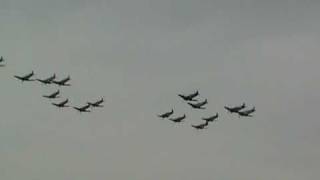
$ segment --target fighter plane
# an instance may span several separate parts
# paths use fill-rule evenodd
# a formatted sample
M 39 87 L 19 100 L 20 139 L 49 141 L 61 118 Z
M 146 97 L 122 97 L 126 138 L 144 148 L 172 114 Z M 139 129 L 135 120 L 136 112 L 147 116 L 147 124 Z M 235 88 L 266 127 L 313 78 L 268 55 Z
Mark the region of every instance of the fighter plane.
M 104 106 L 100 104 L 104 102 L 104 100 L 105 99 L 101 98 L 102 99 L 92 103 L 90 102 L 88 102 L 86 103 L 93 107 L 102 107 Z
M 208 121 L 205 122 L 205 123 L 197 125 L 191 125 L 193 128 L 198 129 L 206 129 L 206 128 L 208 125 Z
M 38 81 L 44 84 L 51 84 L 54 79 L 56 78 L 56 74 L 53 74 L 52 76 L 46 79 L 35 79 Z
M 89 112 L 91 111 L 87 109 L 90 107 L 90 104 L 87 104 L 87 105 L 80 107 L 72 107 L 77 110 L 81 113 L 82 112 Z
M 59 81 L 57 81 L 53 80 L 52 82 L 60 86 L 70 86 L 70 84 L 65 84 L 70 80 L 71 80 L 70 76 L 68 76 L 68 77 Z
M 68 103 L 68 99 L 66 99 L 66 100 L 59 103 L 51 103 L 54 105 L 60 108 L 65 107 L 70 107 L 66 105 Z
M 188 103 L 190 106 L 196 109 L 206 109 L 203 107 L 201 107 L 207 104 L 208 103 L 206 98 L 203 102 L 195 103 L 197 104 Z
M 189 95 L 178 94 L 178 96 L 180 96 L 183 100 L 188 101 L 198 101 L 192 98 L 194 98 L 199 95 L 199 93 L 197 90 L 196 92 Z
M 171 111 L 172 112 L 167 112 L 163 114 L 159 115 L 158 116 L 158 117 L 163 118 L 167 118 L 173 114 L 174 112 L 173 108 Z
M 179 117 L 173 118 L 168 119 L 172 121 L 174 122 L 177 123 L 183 122 L 183 121 L 186 117 L 185 113 L 184 115 Z
M 243 111 L 239 111 L 237 112 L 240 118 L 240 116 L 252 117 L 251 113 L 252 114 L 254 111 L 255 113 L 255 107 L 254 107 L 251 109 Z
M 34 81 L 34 79 L 29 79 L 34 75 L 34 71 L 32 71 L 32 72 L 24 76 L 19 76 L 15 75 L 14 77 L 22 81 L 22 82 L 25 81 Z
M 238 112 L 246 107 L 246 105 L 244 102 L 243 104 L 239 106 L 231 107 L 230 107 L 225 106 L 223 107 L 231 113 L 238 113 Z
M 57 98 L 60 96 L 58 96 L 60 92 L 58 89 L 57 91 L 49 95 L 43 95 L 43 97 L 51 99 Z
M 201 119 L 209 122 L 217 121 L 216 120 L 219 116 L 219 115 L 217 112 L 216 115 L 206 118 L 203 118 Z

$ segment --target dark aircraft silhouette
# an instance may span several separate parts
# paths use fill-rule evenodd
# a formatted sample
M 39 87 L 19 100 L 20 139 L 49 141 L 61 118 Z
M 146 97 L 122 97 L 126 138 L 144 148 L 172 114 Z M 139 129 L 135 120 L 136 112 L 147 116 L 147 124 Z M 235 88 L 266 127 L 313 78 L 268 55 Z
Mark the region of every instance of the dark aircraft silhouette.
M 193 128 L 198 129 L 206 129 L 206 128 L 208 125 L 208 121 L 205 122 L 205 123 L 197 125 L 191 125 Z
M 66 100 L 59 103 L 51 103 L 54 105 L 60 108 L 65 107 L 70 107 L 66 105 L 68 103 L 68 99 L 66 99 Z
M 53 74 L 52 76 L 46 79 L 41 80 L 43 79 L 35 79 L 38 81 L 44 84 L 51 84 L 54 79 L 56 78 L 56 74 Z
M 183 100 L 188 101 L 196 101 L 198 100 L 192 99 L 199 95 L 199 93 L 197 90 L 195 93 L 188 95 L 178 94 L 178 96 L 180 96 Z
M 183 122 L 183 121 L 186 117 L 185 113 L 183 116 L 174 118 L 173 118 L 168 119 L 174 122 L 177 123 Z
M 174 112 L 173 108 L 171 111 L 172 112 L 167 112 L 163 114 L 159 115 L 158 116 L 158 117 L 163 118 L 167 118 L 173 114 Z
M 22 81 L 22 82 L 25 81 L 34 81 L 34 79 L 29 79 L 34 75 L 34 71 L 32 71 L 32 72 L 24 76 L 19 76 L 15 75 L 14 77 Z
M 196 109 L 206 109 L 203 107 L 201 107 L 207 104 L 208 103 L 206 98 L 203 102 L 195 103 L 197 104 L 188 103 L 190 106 Z
M 60 96 L 58 96 L 60 92 L 58 89 L 57 91 L 49 95 L 43 95 L 43 97 L 51 99 L 57 98 Z
M 251 115 L 254 111 L 255 113 L 255 107 L 253 107 L 253 108 L 248 110 L 236 112 L 239 114 L 239 118 L 241 116 L 249 117 L 252 117 L 252 115 Z
M 4 62 L 4 59 L 1 55 L 0 59 L 0 63 Z M 4 64 L 0 64 L 0 67 L 4 67 L 5 65 Z
M 72 107 L 77 110 L 81 113 L 82 112 L 91 112 L 87 109 L 91 106 L 90 105 L 91 104 L 86 105 L 82 107 Z
M 246 108 L 246 104 L 244 102 L 243 104 L 239 106 L 231 107 L 224 106 L 224 108 L 230 112 L 231 113 L 237 113 L 241 110 L 245 108 Z
M 65 84 L 70 80 L 71 80 L 70 76 L 68 76 L 68 77 L 59 81 L 57 81 L 53 80 L 52 82 L 60 86 L 70 86 L 70 84 Z
M 201 119 L 209 122 L 212 122 L 216 120 L 219 116 L 219 115 L 217 112 L 216 115 L 206 118 L 203 118 Z
M 93 107 L 102 107 L 104 106 L 100 104 L 104 102 L 104 100 L 105 99 L 101 98 L 102 99 L 92 103 L 90 102 L 88 102 L 86 103 Z

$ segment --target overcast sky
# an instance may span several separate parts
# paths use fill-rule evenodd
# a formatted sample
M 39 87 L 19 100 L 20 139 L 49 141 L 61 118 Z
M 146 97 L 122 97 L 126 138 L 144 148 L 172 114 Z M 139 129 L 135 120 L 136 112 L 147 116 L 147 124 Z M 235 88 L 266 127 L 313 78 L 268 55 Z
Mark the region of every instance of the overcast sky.
M 0 67 L 0 175 L 2 180 L 55 180 L 59 179 L 96 180 L 102 179 L 123 180 L 210 180 L 214 179 L 225 180 L 314 180 L 320 178 L 320 123 L 319 119 L 320 95 L 319 74 L 320 24 L 320 0 L 267 0 L 89 0 L 0 0 L 0 53 L 5 59 L 6 67 Z M 104 108 L 94 109 L 93 113 L 81 114 L 71 109 L 58 109 L 42 96 L 58 89 L 62 92 L 62 97 L 58 101 L 69 98 L 71 105 L 77 106 L 104 97 L 106 101 Z M 14 79 L 12 75 L 23 75 L 35 70 L 36 78 L 44 78 L 56 73 L 59 79 L 71 75 L 71 87 L 45 86 L 35 82 L 22 83 Z M 178 93 L 191 93 L 199 89 L 201 99 L 208 98 L 207 110 L 194 110 L 177 97 Z M 242 118 L 229 114 L 223 109 L 224 105 L 238 105 L 245 101 L 250 109 L 254 105 L 257 110 L 253 118 Z M 217 113 L 221 114 L 218 122 L 210 124 L 208 130 L 196 131 L 189 125 L 202 123 L 200 118 Z M 177 124 L 157 118 L 157 114 L 168 111 L 173 107 L 175 111 L 174 116 L 187 115 L 185 123 Z

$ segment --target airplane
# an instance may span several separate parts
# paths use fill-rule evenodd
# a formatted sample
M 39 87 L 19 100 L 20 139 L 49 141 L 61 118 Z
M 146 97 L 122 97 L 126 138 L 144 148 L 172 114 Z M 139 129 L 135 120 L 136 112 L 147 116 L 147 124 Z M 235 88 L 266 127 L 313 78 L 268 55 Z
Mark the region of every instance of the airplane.
M 0 63 L 4 62 L 4 59 L 2 55 L 0 58 Z M 5 65 L 4 64 L 0 64 L 0 67 L 4 67 Z
M 43 95 L 43 97 L 51 99 L 57 98 L 60 96 L 58 96 L 60 92 L 58 89 L 57 91 L 49 95 Z
M 207 104 L 208 102 L 206 98 L 203 102 L 195 103 L 197 104 L 188 103 L 190 106 L 196 109 L 206 109 L 203 107 L 201 107 Z
M 158 117 L 163 118 L 167 118 L 173 114 L 174 112 L 173 108 L 171 111 L 172 112 L 167 112 L 163 114 L 159 115 L 158 116 Z
M 41 80 L 43 79 L 35 79 L 38 81 L 44 84 L 51 84 L 54 79 L 56 78 L 56 74 L 53 74 L 52 76 L 46 79 Z
M 86 103 L 93 107 L 102 107 L 104 106 L 100 104 L 104 102 L 104 100 L 105 99 L 101 98 L 102 99 L 92 103 L 90 102 L 88 102 Z
M 224 106 L 224 108 L 228 111 L 230 112 L 228 113 L 237 113 L 241 110 L 245 108 L 246 108 L 246 104 L 244 102 L 243 104 L 239 106 L 231 107 Z
M 66 105 L 68 103 L 68 99 L 66 99 L 66 100 L 59 103 L 51 103 L 54 105 L 60 108 L 65 107 L 70 107 Z
M 188 95 L 178 94 L 178 96 L 180 96 L 183 100 L 188 101 L 196 101 L 198 100 L 192 99 L 199 95 L 199 93 L 197 90 L 195 93 Z
M 29 79 L 34 75 L 34 71 L 32 71 L 32 72 L 24 76 L 19 76 L 15 75 L 14 77 L 22 81 L 22 82 L 25 81 L 34 81 L 34 79 Z
M 89 112 L 91 111 L 87 109 L 92 105 L 89 104 L 87 105 L 86 105 L 82 107 L 72 107 L 77 110 L 81 113 L 82 112 Z
M 183 121 L 186 117 L 185 113 L 183 116 L 174 118 L 173 118 L 168 119 L 174 122 L 177 123 L 183 122 Z
M 240 118 L 240 116 L 252 117 L 251 113 L 255 112 L 255 107 L 253 107 L 253 108 L 248 110 L 242 111 L 237 112 Z
M 206 128 L 208 125 L 208 121 L 205 121 L 207 122 L 202 124 L 196 125 L 190 125 L 194 128 L 197 129 L 206 129 Z
M 70 86 L 70 84 L 65 84 L 70 80 L 71 80 L 70 76 L 68 76 L 68 77 L 59 81 L 57 81 L 53 80 L 52 82 L 60 86 Z
M 206 118 L 203 118 L 201 119 L 209 122 L 217 121 L 216 120 L 219 116 L 219 115 L 217 112 L 216 115 Z

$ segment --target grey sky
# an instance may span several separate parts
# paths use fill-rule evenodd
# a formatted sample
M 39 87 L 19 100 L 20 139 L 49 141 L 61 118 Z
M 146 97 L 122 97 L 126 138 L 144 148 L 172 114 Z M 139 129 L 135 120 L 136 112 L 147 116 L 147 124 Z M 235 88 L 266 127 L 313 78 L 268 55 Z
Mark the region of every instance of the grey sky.
M 61 0 L 1 0 L 0 5 L 0 55 L 5 56 L 7 66 L 0 68 L 1 91 L 0 96 L 0 177 L 6 180 L 106 179 L 121 180 L 125 179 L 142 180 L 195 180 L 229 179 L 246 180 L 284 180 L 319 179 L 320 159 L 320 124 L 317 111 L 320 105 L 319 67 L 320 29 L 320 2 L 316 0 L 299 1 L 295 0 L 219 0 L 111 0 L 107 1 Z M 81 115 L 70 109 L 58 110 L 40 96 L 57 90 L 56 86 L 43 86 L 37 83 L 21 83 L 13 79 L 13 75 L 27 73 L 32 70 L 36 72 L 37 77 L 46 77 L 55 72 L 61 78 L 70 74 L 72 87 L 60 88 L 64 97 L 68 97 L 73 105 L 80 105 L 89 100 L 104 96 L 106 100 L 105 108 L 97 110 L 93 113 Z M 208 109 L 203 111 L 194 111 L 177 97 L 177 93 L 188 93 L 197 89 L 201 92 L 201 98 L 208 98 Z M 236 105 L 243 102 L 258 108 L 254 118 L 242 119 L 226 113 L 223 109 L 223 105 Z M 211 115 L 220 112 L 221 118 L 206 131 L 196 132 L 189 125 L 201 122 L 200 117 Z M 154 115 L 175 108 L 176 115 L 187 113 L 186 123 L 178 125 L 159 119 Z

